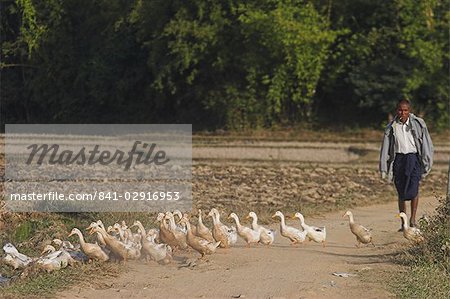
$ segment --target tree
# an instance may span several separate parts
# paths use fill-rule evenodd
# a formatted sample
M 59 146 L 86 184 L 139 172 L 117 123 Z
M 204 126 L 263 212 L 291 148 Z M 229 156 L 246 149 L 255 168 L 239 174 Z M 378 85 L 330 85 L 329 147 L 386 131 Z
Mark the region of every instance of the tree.
M 171 5 L 173 16 L 164 26 L 162 37 L 155 37 L 150 30 L 141 42 L 154 52 L 156 47 L 167 47 L 169 56 L 155 73 L 154 86 L 183 101 L 201 103 L 204 109 L 211 111 L 219 121 L 218 125 L 225 125 L 234 129 L 259 126 L 270 126 L 279 122 L 295 123 L 300 120 L 310 119 L 312 104 L 317 83 L 329 53 L 328 48 L 337 34 L 327 29 L 327 22 L 310 4 L 303 1 L 232 1 L 221 3 L 214 1 L 188 1 L 180 5 Z M 145 25 L 148 11 L 141 15 L 141 23 Z
M 393 110 L 397 101 L 402 97 L 410 98 L 420 114 L 430 113 L 430 123 L 440 127 L 448 125 L 448 115 L 447 104 L 448 94 L 446 74 L 448 67 L 448 28 L 448 14 L 443 1 L 424 1 L 400 0 L 386 3 L 366 0 L 347 0 L 333 6 L 331 17 L 333 30 L 346 30 L 347 34 L 341 35 L 332 48 L 332 54 L 320 83 L 318 108 L 322 110 L 330 109 L 324 116 L 336 120 L 336 116 L 354 114 L 353 119 L 360 123 L 375 123 Z

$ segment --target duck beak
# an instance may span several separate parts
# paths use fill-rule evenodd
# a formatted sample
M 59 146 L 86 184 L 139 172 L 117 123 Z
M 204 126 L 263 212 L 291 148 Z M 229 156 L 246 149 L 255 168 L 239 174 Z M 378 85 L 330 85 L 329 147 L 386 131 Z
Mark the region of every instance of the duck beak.
M 250 219 L 251 218 L 248 214 L 245 218 L 246 219 Z
M 395 217 L 397 218 L 401 218 L 400 215 L 401 214 L 396 214 Z
M 271 218 L 275 218 L 276 216 L 277 215 L 272 215 Z
M 342 216 L 343 219 L 346 215 L 345 212 Z
M 70 237 L 75 233 L 72 232 L 67 236 Z

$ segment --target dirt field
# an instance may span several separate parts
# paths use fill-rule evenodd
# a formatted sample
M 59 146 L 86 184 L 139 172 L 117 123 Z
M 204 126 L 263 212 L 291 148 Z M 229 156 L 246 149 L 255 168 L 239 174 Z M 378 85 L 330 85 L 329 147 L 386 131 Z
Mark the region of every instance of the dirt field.
M 193 156 L 193 186 L 194 210 L 201 208 L 206 211 L 215 206 L 222 211 L 222 220 L 231 212 L 236 212 L 241 218 L 251 210 L 257 212 L 263 223 L 277 230 L 276 241 L 271 247 L 257 246 L 247 249 L 240 238 L 236 247 L 226 250 L 222 250 L 203 261 L 197 261 L 198 254 L 192 252 L 176 254 L 175 259 L 170 265 L 162 266 L 153 263 L 129 262 L 120 276 L 115 278 L 101 278 L 84 282 L 58 294 L 57 298 L 328 298 L 387 298 L 392 297 L 380 276 L 400 270 L 400 266 L 392 263 L 392 256 L 409 244 L 397 230 L 400 222 L 395 217 L 397 206 L 394 188 L 379 178 L 377 162 L 379 143 L 329 143 L 221 141 L 207 144 L 194 143 Z M 306 222 L 314 225 L 327 227 L 327 245 L 324 249 L 320 244 L 308 243 L 295 247 L 279 234 L 279 223 L 269 217 L 278 209 L 290 215 L 297 210 L 306 215 Z M 442 196 L 446 187 L 448 160 L 450 149 L 449 144 L 438 144 L 436 148 L 435 165 L 432 174 L 422 182 L 418 215 L 432 214 L 436 204 L 436 196 Z M 354 213 L 356 221 L 373 230 L 375 247 L 355 248 L 355 239 L 348 227 L 348 221 L 341 216 L 349 206 Z M 347 278 L 335 276 L 333 271 L 353 274 Z M 288 220 L 291 225 L 299 226 L 298 222 Z M 206 224 L 211 227 L 211 221 L 207 219 Z

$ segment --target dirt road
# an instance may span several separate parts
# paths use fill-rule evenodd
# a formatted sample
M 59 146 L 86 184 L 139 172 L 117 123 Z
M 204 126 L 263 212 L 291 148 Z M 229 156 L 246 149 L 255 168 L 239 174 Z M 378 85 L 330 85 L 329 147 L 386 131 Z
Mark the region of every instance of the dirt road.
M 196 261 L 197 253 L 180 254 L 173 263 L 167 266 L 160 266 L 153 263 L 131 262 L 127 265 L 127 271 L 119 277 L 89 282 L 83 287 L 78 286 L 57 295 L 58 298 L 221 298 L 384 298 L 394 297 L 379 282 L 370 280 L 374 273 L 386 273 L 399 269 L 388 258 L 408 243 L 398 231 L 399 221 L 394 216 L 397 210 L 395 201 L 388 204 L 354 208 L 355 221 L 373 229 L 375 247 L 355 248 L 355 237 L 350 233 L 347 220 L 342 219 L 343 211 L 327 214 L 320 217 L 306 219 L 307 223 L 319 226 L 326 225 L 328 234 L 326 248 L 313 242 L 304 244 L 297 247 L 291 246 L 287 240 L 278 234 L 274 245 L 270 247 L 258 246 L 248 249 L 240 239 L 237 246 L 227 250 L 221 250 L 204 261 Z M 421 199 L 418 214 L 432 214 L 437 203 L 432 197 Z M 334 276 L 332 272 L 343 272 L 357 275 L 346 278 Z M 272 227 L 278 229 L 278 224 L 274 223 Z M 299 225 L 291 220 L 287 223 Z

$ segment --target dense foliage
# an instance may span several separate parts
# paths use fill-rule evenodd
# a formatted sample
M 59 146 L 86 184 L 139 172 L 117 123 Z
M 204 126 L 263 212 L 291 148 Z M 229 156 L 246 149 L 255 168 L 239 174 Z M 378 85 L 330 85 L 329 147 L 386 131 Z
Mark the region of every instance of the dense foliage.
M 417 112 L 426 117 L 428 123 L 438 127 L 448 127 L 449 0 L 403 0 L 383 1 L 361 0 L 312 0 L 228 0 L 224 1 L 202 0 L 1 0 L 1 123 L 193 123 L 195 129 L 240 129 L 304 124 L 377 125 L 384 122 L 400 97 L 410 97 Z

